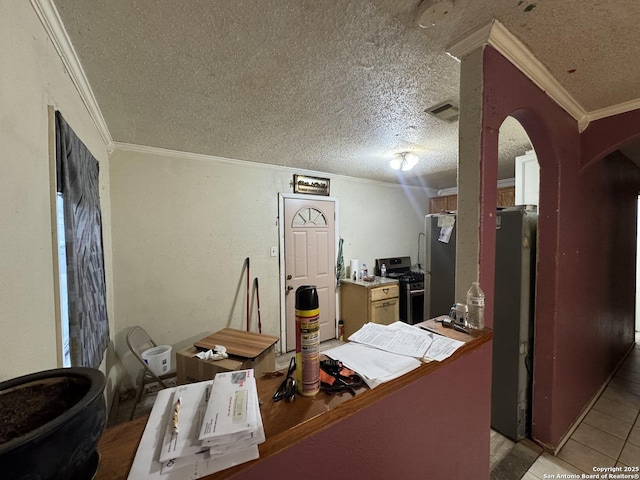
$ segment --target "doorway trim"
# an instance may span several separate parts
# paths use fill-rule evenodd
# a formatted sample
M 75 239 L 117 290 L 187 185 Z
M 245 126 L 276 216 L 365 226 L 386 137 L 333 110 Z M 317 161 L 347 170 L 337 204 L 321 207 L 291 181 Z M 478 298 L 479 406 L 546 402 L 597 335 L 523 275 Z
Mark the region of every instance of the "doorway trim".
M 279 283 L 280 305 L 280 350 L 283 354 L 287 346 L 286 329 L 285 270 L 285 264 L 284 245 L 285 241 L 284 226 L 284 202 L 286 198 L 325 201 L 329 201 L 334 203 L 335 225 L 334 232 L 335 230 L 335 253 L 334 264 L 337 259 L 339 240 L 339 201 L 337 197 L 287 193 L 278 193 L 278 224 L 279 246 Z M 335 318 L 339 318 L 340 307 L 337 287 L 335 291 L 336 300 L 335 304 L 336 314 Z M 335 327 L 337 339 L 337 321 Z

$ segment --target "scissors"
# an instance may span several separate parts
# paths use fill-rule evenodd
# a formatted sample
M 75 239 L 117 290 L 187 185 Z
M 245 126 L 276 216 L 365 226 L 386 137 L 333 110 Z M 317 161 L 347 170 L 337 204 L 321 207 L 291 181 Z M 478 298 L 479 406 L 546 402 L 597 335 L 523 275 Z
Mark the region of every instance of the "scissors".
M 276 391 L 273 396 L 273 401 L 277 402 L 285 398 L 286 398 L 288 402 L 292 402 L 295 400 L 296 388 L 296 382 L 294 378 L 293 379 L 293 374 L 296 368 L 296 362 L 295 356 L 291 358 L 287 373 L 287 375 L 280 385 Z

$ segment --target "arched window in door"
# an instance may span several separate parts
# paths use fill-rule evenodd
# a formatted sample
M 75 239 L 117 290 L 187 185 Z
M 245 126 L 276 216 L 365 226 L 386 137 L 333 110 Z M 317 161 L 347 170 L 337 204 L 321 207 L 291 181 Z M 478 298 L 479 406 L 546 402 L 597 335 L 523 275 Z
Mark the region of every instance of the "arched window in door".
M 319 210 L 315 208 L 311 207 L 304 207 L 297 212 L 294 217 L 292 221 L 292 227 L 298 227 L 327 226 L 327 221 L 325 215 Z

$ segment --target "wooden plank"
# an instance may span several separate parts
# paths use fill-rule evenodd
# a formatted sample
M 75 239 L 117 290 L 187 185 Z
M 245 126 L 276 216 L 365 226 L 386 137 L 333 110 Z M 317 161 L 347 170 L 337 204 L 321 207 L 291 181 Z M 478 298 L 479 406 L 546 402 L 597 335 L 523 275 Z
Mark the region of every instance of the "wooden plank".
M 224 346 L 227 350 L 227 354 L 253 359 L 257 357 L 267 349 L 278 341 L 280 337 L 260 334 L 253 332 L 248 332 L 241 330 L 229 328 L 225 328 L 194 343 L 195 347 L 206 350 L 214 349 L 216 345 Z
M 131 421 L 108 428 L 103 432 L 98 445 L 98 450 L 101 454 L 99 469 L 94 480 L 122 480 L 126 479 L 137 450 L 138 445 L 147 422 L 148 416 L 143 416 Z M 106 452 L 103 457 L 102 452 Z

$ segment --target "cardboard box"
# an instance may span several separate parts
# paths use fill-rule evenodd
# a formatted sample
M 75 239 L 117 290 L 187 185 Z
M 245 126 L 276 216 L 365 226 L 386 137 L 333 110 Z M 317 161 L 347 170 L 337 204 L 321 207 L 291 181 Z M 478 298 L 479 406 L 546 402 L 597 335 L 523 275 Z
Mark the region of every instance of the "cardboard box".
M 176 352 L 176 359 L 177 381 L 179 385 L 213 379 L 217 373 L 221 372 L 248 369 L 253 368 L 255 372 L 255 377 L 259 378 L 265 371 L 275 371 L 275 345 L 271 345 L 258 356 L 252 359 L 231 355 L 226 359 L 214 361 L 215 360 L 202 360 L 194 356 L 201 350 L 195 347 L 190 347 Z

